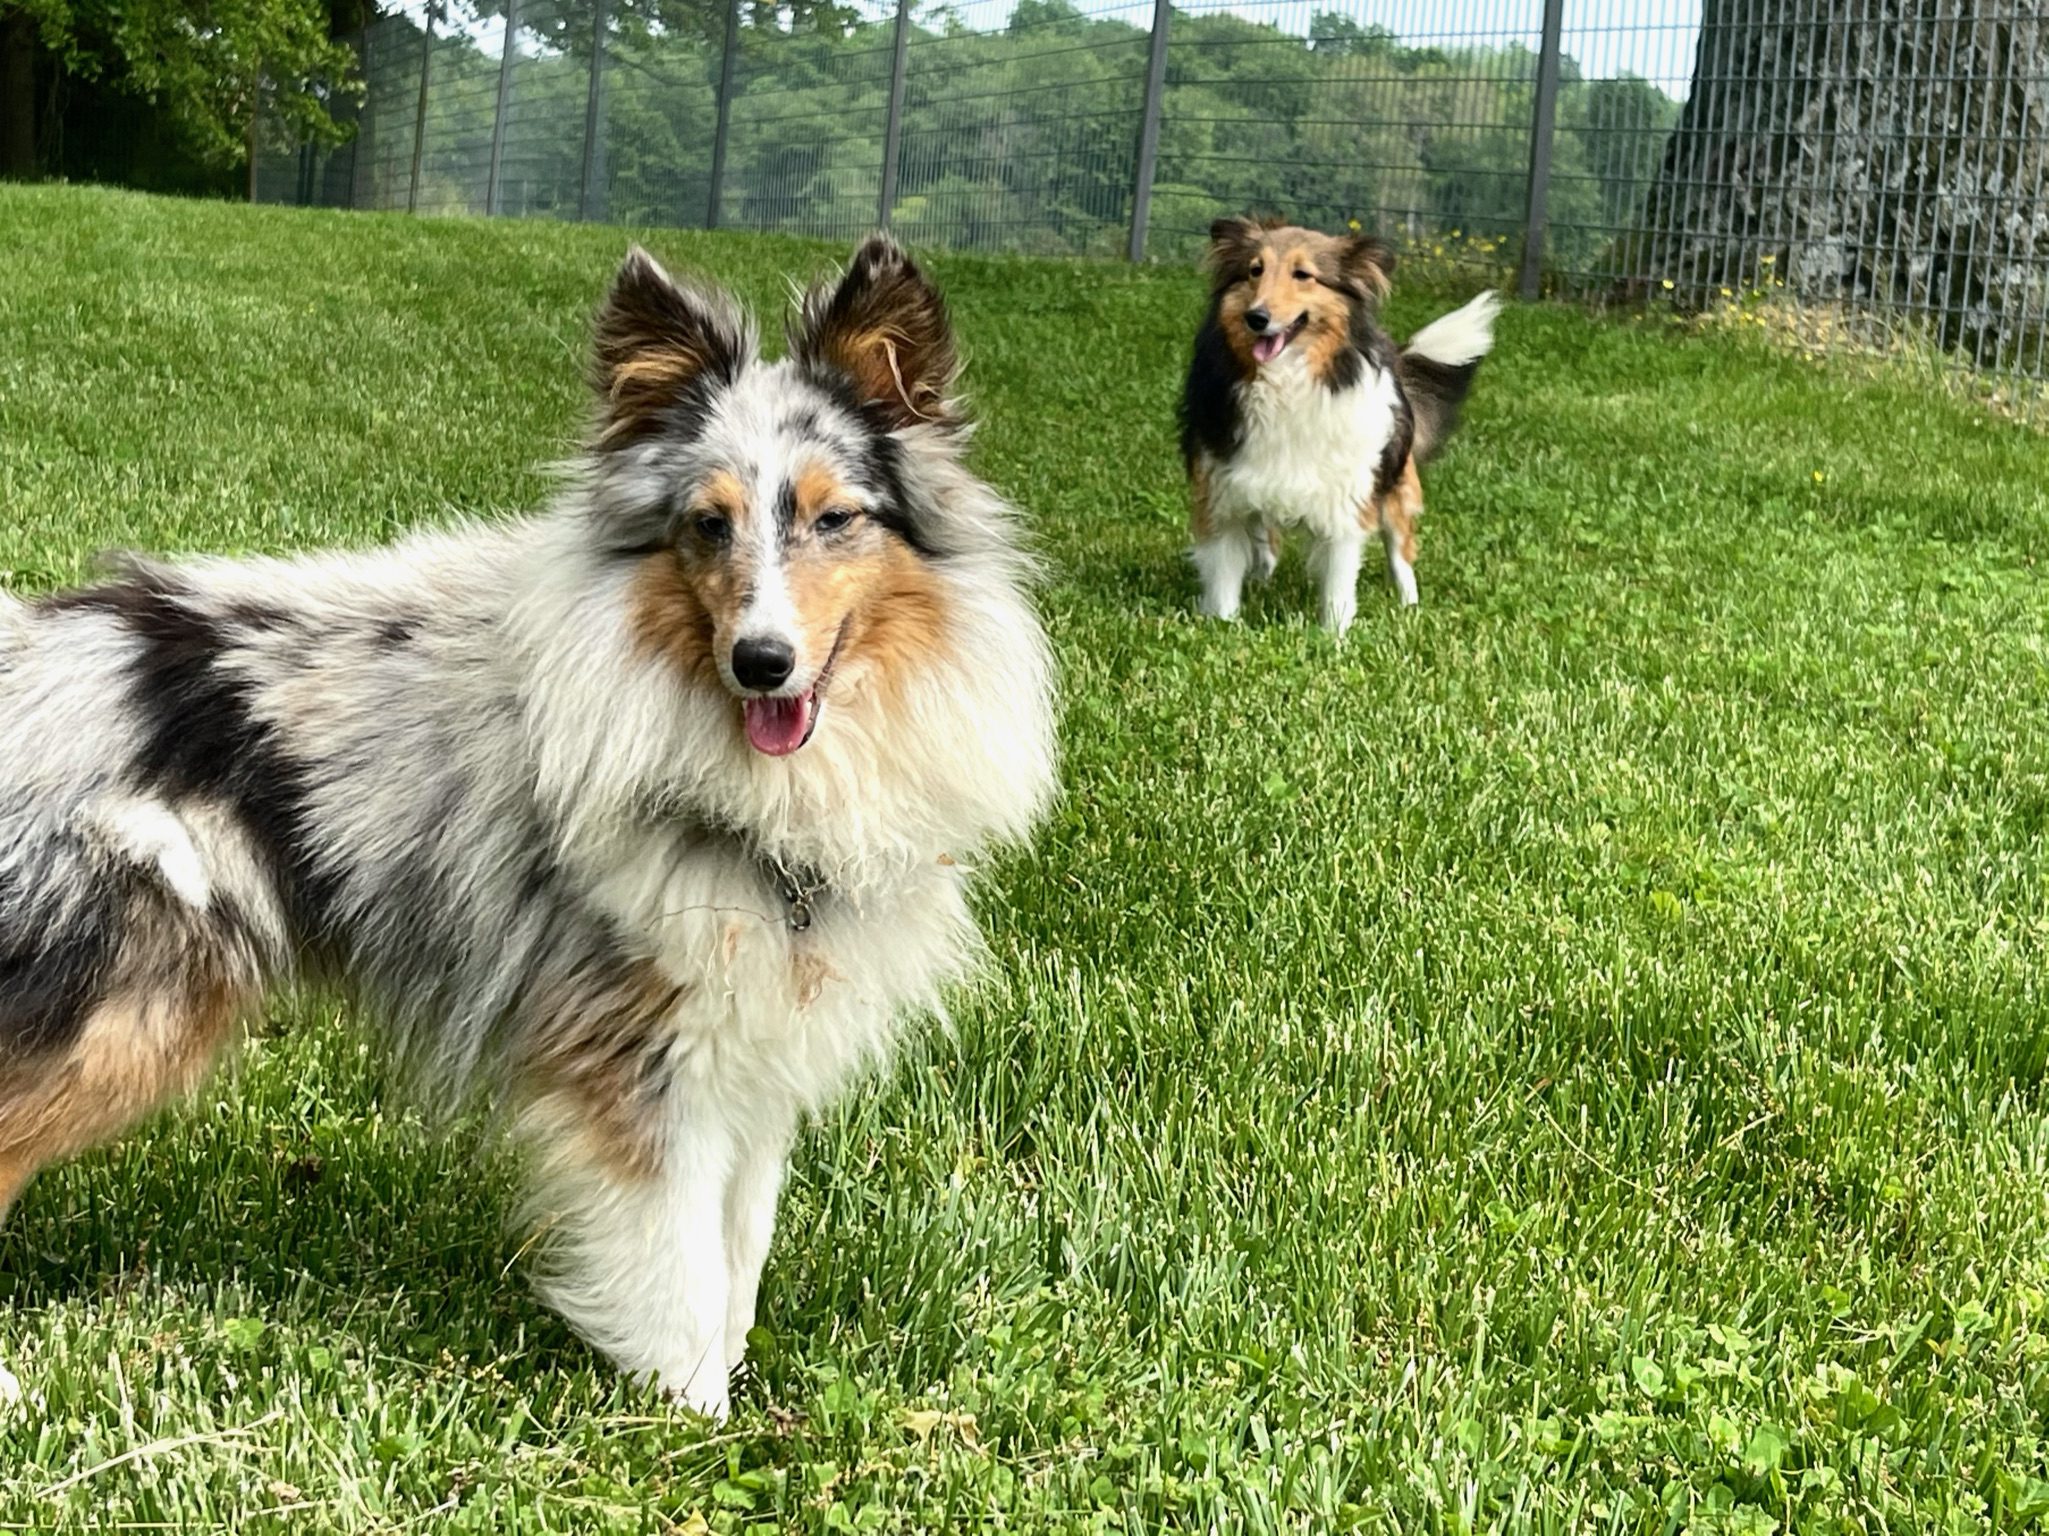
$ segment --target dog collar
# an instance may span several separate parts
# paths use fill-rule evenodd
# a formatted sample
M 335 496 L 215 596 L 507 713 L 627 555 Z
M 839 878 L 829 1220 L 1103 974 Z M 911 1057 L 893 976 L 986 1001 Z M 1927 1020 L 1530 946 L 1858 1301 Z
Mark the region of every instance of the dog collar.
M 791 862 L 764 848 L 754 836 L 714 821 L 696 819 L 696 835 L 707 842 L 725 842 L 755 866 L 783 906 L 783 918 L 790 932 L 801 933 L 811 928 L 821 901 L 832 891 L 828 876 L 809 864 Z
M 763 863 L 785 907 L 785 920 L 790 931 L 801 934 L 811 926 L 817 901 L 826 893 L 828 886 L 824 876 L 808 866 L 792 866 L 771 855 L 764 858 Z

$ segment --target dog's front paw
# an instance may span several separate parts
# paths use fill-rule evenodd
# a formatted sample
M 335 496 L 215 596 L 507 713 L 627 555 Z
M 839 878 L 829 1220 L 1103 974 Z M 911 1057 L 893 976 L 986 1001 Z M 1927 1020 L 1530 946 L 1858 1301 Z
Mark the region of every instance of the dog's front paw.
M 729 1377 L 721 1359 L 717 1364 L 700 1367 L 680 1366 L 672 1370 L 659 1370 L 646 1374 L 664 1398 L 718 1423 L 722 1423 L 730 1416 L 731 1404 Z
M 726 1361 L 729 1373 L 739 1368 L 745 1361 L 749 1347 L 748 1335 L 754 1327 L 753 1310 L 750 1306 L 743 1312 L 736 1308 L 730 1316 L 726 1335 Z
M 689 1390 L 665 1392 L 669 1399 L 703 1416 L 715 1424 L 724 1424 L 731 1415 L 730 1391 L 723 1383 L 715 1393 Z

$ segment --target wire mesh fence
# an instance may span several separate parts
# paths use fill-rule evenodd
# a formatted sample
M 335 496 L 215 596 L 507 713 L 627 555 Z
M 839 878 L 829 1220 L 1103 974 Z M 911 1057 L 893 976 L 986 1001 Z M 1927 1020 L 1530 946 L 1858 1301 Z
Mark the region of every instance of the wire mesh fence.
M 1453 263 L 1574 296 L 1710 308 L 1766 305 L 1905 327 L 1977 367 L 2044 377 L 2049 286 L 2049 26 L 2032 0 L 913 0 L 405 0 L 367 28 L 358 45 L 365 90 L 351 140 L 335 151 L 273 149 L 259 167 L 258 196 L 301 203 L 788 231 L 844 239 L 883 223 L 918 244 L 1078 255 L 1190 258 L 1218 213 L 1269 210 L 1321 228 L 1371 228 L 1423 263 Z

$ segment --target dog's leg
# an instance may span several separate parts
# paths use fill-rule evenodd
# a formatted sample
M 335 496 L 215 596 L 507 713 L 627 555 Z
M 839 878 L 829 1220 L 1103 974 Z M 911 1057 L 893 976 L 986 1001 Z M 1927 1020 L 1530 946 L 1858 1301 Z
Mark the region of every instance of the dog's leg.
M 1281 534 L 1278 528 L 1268 525 L 1262 527 L 1253 537 L 1253 560 L 1249 578 L 1257 582 L 1265 582 L 1271 578 L 1277 566 L 1281 547 Z
M 664 1389 L 715 1420 L 724 1420 L 729 1410 L 729 1361 L 724 1332 L 730 1301 L 731 1270 L 725 1235 L 724 1195 L 732 1176 L 737 1150 L 733 1138 L 722 1125 L 702 1122 L 672 1144 L 673 1161 L 665 1194 L 665 1224 L 670 1235 L 670 1251 L 659 1259 L 654 1278 L 662 1336 L 652 1367 Z
M 772 1240 L 778 1201 L 786 1169 L 791 1136 L 788 1129 L 778 1126 L 742 1143 L 725 1195 L 724 1214 L 729 1286 L 725 1339 L 728 1368 L 737 1368 L 746 1355 L 748 1333 L 755 1324 L 761 1275 Z
M 1402 606 L 1414 606 L 1418 604 L 1419 596 L 1413 565 L 1415 546 L 1413 533 L 1398 533 L 1391 525 L 1382 529 L 1388 560 L 1390 574 Z
M 31 1169 L 19 1162 L 0 1155 L 0 1223 L 4 1223 L 7 1211 L 30 1177 Z M 20 1401 L 22 1391 L 19 1381 L 4 1365 L 0 1363 L 0 1410 Z
M 543 1154 L 543 1184 L 535 1206 L 551 1238 L 539 1277 L 543 1296 L 582 1335 L 636 1380 L 653 1385 L 714 1419 L 724 1418 L 729 1406 L 724 1330 L 730 1289 L 722 1201 L 733 1167 L 735 1143 L 711 1105 L 676 1105 L 677 1120 L 653 1167 L 602 1137 L 585 1136 L 557 1121 L 529 1118 L 529 1130 Z
M 1381 500 L 1380 527 L 1387 554 L 1390 575 L 1402 606 L 1415 606 L 1419 600 L 1414 565 L 1417 551 L 1416 524 L 1422 508 L 1421 488 L 1412 457 L 1405 465 L 1402 480 Z
M 1312 551 L 1312 565 L 1321 596 L 1321 616 L 1323 624 L 1336 635 L 1342 636 L 1350 626 L 1356 611 L 1356 585 L 1365 542 L 1364 531 L 1348 526 L 1333 536 L 1319 537 Z
M 167 1100 L 187 1092 L 208 1070 L 244 1005 L 242 993 L 204 956 L 179 956 L 173 961 L 189 961 L 193 975 L 180 977 L 168 961 L 163 975 L 151 977 L 158 990 L 136 998 L 102 1003 L 87 1016 L 68 1055 L 24 1070 L 22 1079 L 0 1092 L 0 1221 L 35 1173 L 42 1167 L 111 1138 Z M 21 1383 L 0 1365 L 0 1409 L 21 1399 Z
M 730 1287 L 724 1204 L 740 1146 L 729 1101 L 711 1087 L 678 1039 L 678 1011 L 690 992 L 645 962 L 584 966 L 570 984 L 548 994 L 550 1010 L 536 1018 L 521 1071 L 520 1133 L 536 1155 L 530 1212 L 545 1236 L 537 1278 L 542 1294 L 578 1332 L 636 1381 L 653 1384 L 711 1417 L 724 1417 L 729 1403 L 725 1331 Z
M 96 939 L 88 928 L 56 926 L 31 933 L 28 995 L 36 995 L 36 944 L 105 950 L 90 996 L 76 999 L 53 1021 L 57 1037 L 15 1055 L 0 1073 L 0 1221 L 38 1170 L 114 1137 L 164 1103 L 190 1091 L 205 1075 L 257 994 L 256 960 L 246 944 L 213 917 L 205 867 L 185 825 L 160 806 L 135 801 L 112 808 L 105 823 L 90 828 L 114 844 L 107 852 L 134 865 L 117 878 L 138 888 L 114 905 L 120 926 L 114 940 Z M 87 899 L 108 873 L 91 860 L 58 869 Z M 0 1366 L 0 1406 L 20 1399 L 20 1382 Z M 0 1014 L 14 1015 L 12 995 L 0 999 Z
M 1244 582 L 1254 560 L 1253 539 L 1250 530 L 1241 525 L 1234 524 L 1216 529 L 1208 539 L 1195 544 L 1193 558 L 1202 582 L 1201 613 L 1211 617 L 1233 620 L 1239 612 Z
M 1250 530 L 1235 521 L 1219 521 L 1213 508 L 1210 475 L 1206 464 L 1199 459 L 1191 468 L 1190 530 L 1193 560 L 1203 587 L 1198 608 L 1205 616 L 1234 619 L 1239 611 L 1244 581 L 1255 560 Z
M 0 1154 L 0 1223 L 4 1223 L 12 1204 L 26 1186 L 34 1172 L 33 1164 L 22 1157 Z

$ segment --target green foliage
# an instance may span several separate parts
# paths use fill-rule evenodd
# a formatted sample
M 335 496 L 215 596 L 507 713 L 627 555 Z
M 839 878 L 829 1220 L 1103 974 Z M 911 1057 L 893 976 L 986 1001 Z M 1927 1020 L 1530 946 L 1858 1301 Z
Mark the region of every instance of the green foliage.
M 1323 12 L 1303 37 L 1225 10 L 1174 15 L 1154 200 L 1153 249 L 1170 257 L 1188 254 L 1217 213 L 1267 208 L 1331 229 L 1359 219 L 1411 244 L 1451 232 L 1499 241 L 1523 225 L 1535 57 L 1522 47 L 1407 48 L 1392 33 Z M 947 8 L 926 9 L 911 29 L 896 220 L 919 241 L 1056 254 L 1110 254 L 1126 239 L 1148 38 L 1137 8 L 1083 11 L 1067 0 L 1017 0 L 1000 29 L 971 31 Z M 763 231 L 846 234 L 875 222 L 894 24 L 829 5 L 744 10 L 721 222 Z M 607 55 L 604 186 L 611 216 L 631 222 L 697 225 L 705 218 L 725 10 L 713 0 L 646 0 L 623 6 Z M 1585 81 L 1568 61 L 1561 94 L 1551 200 L 1554 260 L 1575 267 L 1591 260 L 1638 201 L 1677 116 L 1677 104 L 1639 78 Z M 530 123 L 513 212 L 565 209 L 578 188 L 590 27 L 585 7 L 565 4 L 534 19 L 546 46 L 521 59 L 514 95 L 516 123 Z M 428 147 L 429 206 L 481 208 L 479 169 L 498 64 L 461 35 L 436 47 L 435 120 L 470 123 L 466 144 L 434 134 Z M 418 74 L 413 22 L 392 18 L 378 28 L 373 107 L 387 146 L 371 184 L 379 206 L 402 206 Z
M 975 463 L 1026 508 L 1051 572 L 1043 601 L 1065 678 L 1065 795 L 1034 849 L 991 872 L 991 979 L 900 1065 L 808 1134 L 785 1202 L 750 1379 L 721 1433 L 624 1387 L 525 1292 L 506 1163 L 425 1127 L 376 1075 L 356 1020 L 316 998 L 283 1007 L 227 1076 L 145 1132 L 39 1179 L 0 1234 L 0 1353 L 32 1398 L 0 1423 L 0 1525 L 27 1530 L 1340 1532 L 1947 1533 L 2037 1531 L 2049 1513 L 2049 1034 L 2049 761 L 2038 704 L 2049 684 L 2046 443 L 1896 377 L 1857 385 L 1759 344 L 1545 307 L 1510 309 L 1459 438 L 1429 477 L 1418 613 L 1399 613 L 1371 574 L 1343 646 L 1319 633 L 1297 555 L 1236 626 L 1193 618 L 1171 405 L 1202 290 L 1185 272 L 941 254 L 981 416 Z M 0 191 L 0 579 L 30 592 L 76 578 L 99 549 L 287 551 L 535 503 L 582 421 L 581 336 L 628 231 L 544 223 L 311 214 L 37 188 Z M 713 273 L 766 310 L 845 251 L 782 238 L 639 230 L 668 263 Z M 1463 296 L 1402 285 L 1391 313 L 1404 331 Z
M 208 164 L 225 165 L 244 159 L 254 124 L 262 123 L 281 145 L 338 143 L 347 133 L 330 108 L 356 91 L 353 51 L 329 39 L 329 0 L 0 0 L 0 10 L 34 16 L 44 45 L 75 75 L 104 80 L 160 106 L 193 155 Z

